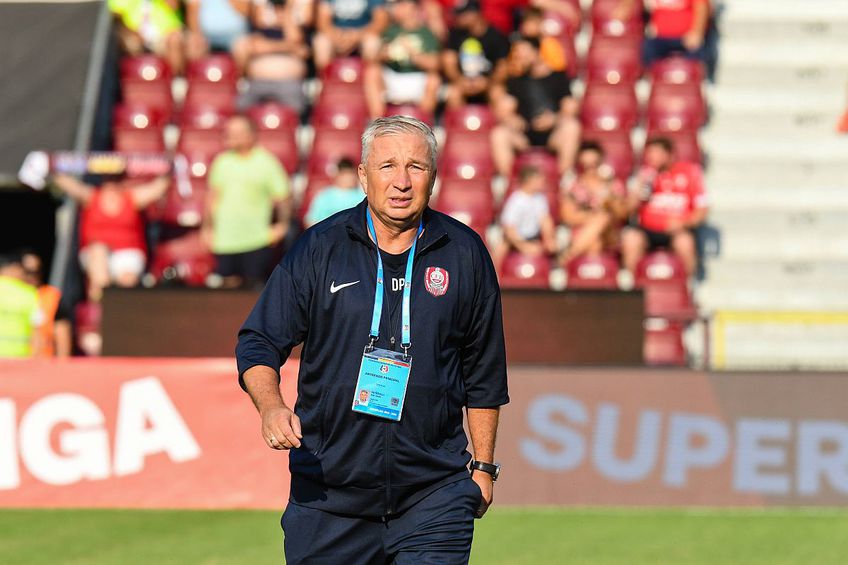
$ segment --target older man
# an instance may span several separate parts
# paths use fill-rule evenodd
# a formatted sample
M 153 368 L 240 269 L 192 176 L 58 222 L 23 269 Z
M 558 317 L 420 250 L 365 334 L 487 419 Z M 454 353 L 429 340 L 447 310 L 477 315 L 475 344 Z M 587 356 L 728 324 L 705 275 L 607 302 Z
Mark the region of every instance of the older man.
M 409 117 L 377 118 L 364 133 L 359 177 L 367 198 L 359 206 L 336 215 L 308 230 L 277 268 L 239 334 L 237 353 L 240 381 L 260 413 L 262 437 L 270 448 L 290 451 L 291 488 L 289 504 L 282 518 L 287 563 L 467 563 L 470 551 L 474 517 L 481 517 L 491 502 L 498 468 L 493 459 L 499 407 L 508 402 L 500 295 L 494 269 L 482 240 L 466 226 L 428 208 L 435 175 L 436 142 L 429 127 Z M 295 345 L 304 342 L 299 369 L 298 398 L 293 410 L 280 395 L 279 368 Z M 462 407 L 466 408 L 474 458 L 472 463 L 463 426 Z M 368 401 L 359 401 L 364 389 Z

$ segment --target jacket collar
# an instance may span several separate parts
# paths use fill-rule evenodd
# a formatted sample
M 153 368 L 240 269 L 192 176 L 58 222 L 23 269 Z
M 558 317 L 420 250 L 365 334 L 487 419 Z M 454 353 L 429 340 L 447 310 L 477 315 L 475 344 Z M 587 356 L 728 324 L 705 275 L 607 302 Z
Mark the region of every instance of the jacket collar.
M 425 210 L 423 215 L 424 229 L 419 245 L 419 250 L 416 255 L 442 239 L 448 236 L 445 223 L 438 213 L 434 211 L 428 206 Z M 366 221 L 367 199 L 363 199 L 361 203 L 352 209 L 345 223 L 346 228 L 350 236 L 370 246 L 374 246 L 368 234 Z

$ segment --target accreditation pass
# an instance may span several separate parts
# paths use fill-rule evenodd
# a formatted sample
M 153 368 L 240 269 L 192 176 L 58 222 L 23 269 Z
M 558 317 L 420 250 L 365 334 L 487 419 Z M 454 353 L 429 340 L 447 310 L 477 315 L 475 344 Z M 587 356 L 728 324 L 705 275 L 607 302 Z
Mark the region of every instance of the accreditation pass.
M 353 399 L 352 411 L 396 421 L 400 421 L 411 368 L 412 360 L 410 356 L 406 356 L 401 352 L 397 352 L 376 348 L 363 354 L 361 365 Z

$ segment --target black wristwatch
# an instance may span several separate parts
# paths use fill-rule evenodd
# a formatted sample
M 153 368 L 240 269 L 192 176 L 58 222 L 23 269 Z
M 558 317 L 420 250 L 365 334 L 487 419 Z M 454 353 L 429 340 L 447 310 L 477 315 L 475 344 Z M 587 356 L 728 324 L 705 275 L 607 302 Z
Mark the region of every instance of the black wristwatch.
M 493 482 L 497 480 L 499 476 L 500 470 L 500 465 L 496 463 L 493 464 L 472 460 L 470 464 L 470 471 L 478 470 L 482 471 L 491 475 Z

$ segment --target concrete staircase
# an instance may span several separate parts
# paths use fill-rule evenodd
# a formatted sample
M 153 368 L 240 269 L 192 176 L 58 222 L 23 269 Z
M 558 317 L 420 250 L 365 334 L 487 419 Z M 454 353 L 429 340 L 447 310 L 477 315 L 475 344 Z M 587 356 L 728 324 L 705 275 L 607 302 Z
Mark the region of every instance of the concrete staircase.
M 835 134 L 835 123 L 845 108 L 848 95 L 848 3 L 844 0 L 726 0 L 721 24 L 720 65 L 716 84 L 708 92 L 713 117 L 701 140 L 709 156 L 707 179 L 712 208 L 711 221 L 721 232 L 719 255 L 707 260 L 708 279 L 695 290 L 703 312 L 714 316 L 710 358 L 715 368 L 848 368 L 848 137 Z M 690 342 L 694 347 L 700 341 L 693 336 Z

